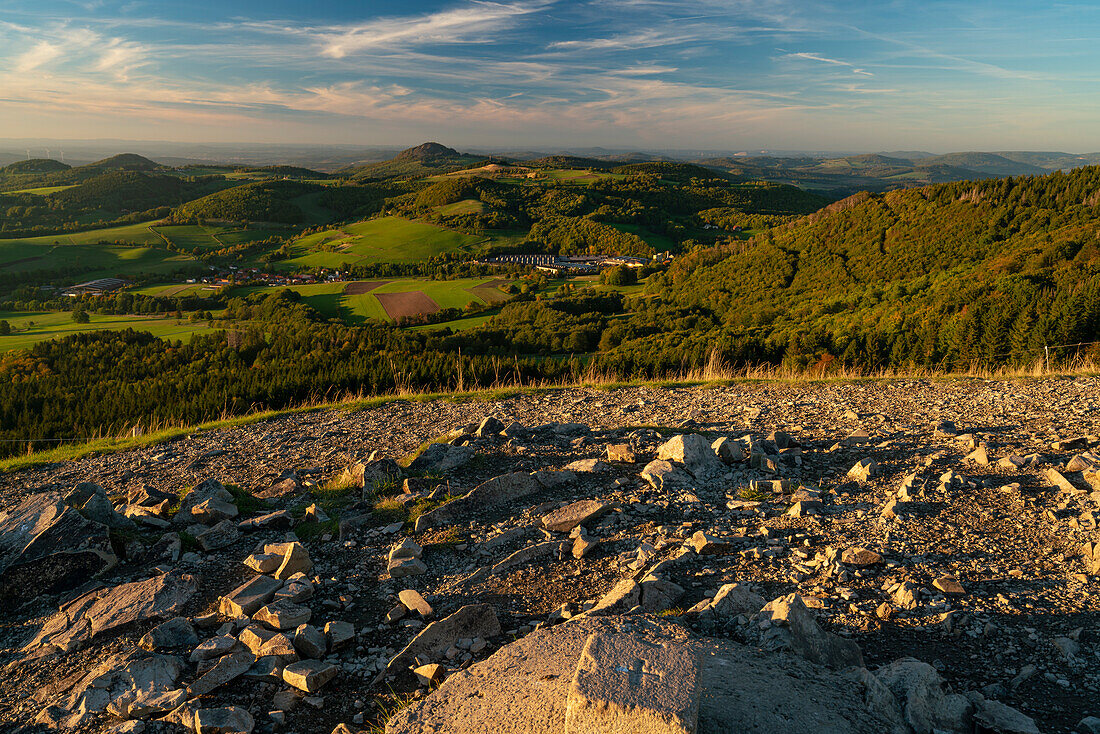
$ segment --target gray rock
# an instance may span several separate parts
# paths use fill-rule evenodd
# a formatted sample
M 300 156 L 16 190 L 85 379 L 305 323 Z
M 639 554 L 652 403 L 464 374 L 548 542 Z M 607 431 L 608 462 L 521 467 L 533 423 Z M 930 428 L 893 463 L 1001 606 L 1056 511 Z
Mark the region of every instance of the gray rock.
M 474 450 L 468 446 L 458 446 L 441 443 L 432 443 L 426 449 L 409 464 L 409 472 L 445 474 L 461 467 L 470 461 L 474 455 Z
M 419 657 L 427 659 L 440 659 L 444 652 L 462 638 L 485 638 L 497 636 L 501 633 L 499 622 L 492 606 L 488 604 L 465 605 L 444 619 L 431 623 L 420 632 L 404 649 L 391 659 L 382 675 L 393 674 L 405 670 Z
M 764 606 L 765 602 L 761 596 L 753 592 L 744 584 L 733 583 L 723 585 L 711 601 L 709 607 L 716 615 L 729 617 L 744 614 L 749 615 L 754 614 Z
M 88 500 L 79 510 L 82 515 L 92 521 L 101 523 L 112 529 L 123 530 L 133 530 L 136 526 L 134 521 L 116 511 L 114 507 L 106 495 L 97 493 L 92 495 Z
M 256 656 L 247 650 L 241 649 L 218 658 L 217 663 L 187 688 L 188 696 L 193 697 L 205 695 L 219 687 L 243 675 L 256 661 Z
M 474 435 L 481 437 L 493 436 L 498 434 L 505 429 L 505 424 L 495 417 L 489 416 L 482 420 Z
M 119 560 L 112 549 L 107 526 L 89 520 L 65 505 L 58 493 L 41 493 L 29 496 L 10 510 L 0 512 L 0 599 L 4 604 L 18 605 L 42 593 L 55 593 L 70 589 L 115 566 Z
M 192 519 L 205 524 L 214 524 L 237 517 L 239 512 L 237 507 L 233 502 L 225 500 L 218 496 L 212 496 L 195 505 L 190 510 Z
M 58 650 L 69 651 L 79 648 L 98 635 L 133 623 L 176 616 L 180 608 L 193 596 L 197 589 L 197 581 L 189 575 L 167 574 L 142 581 L 94 590 L 66 604 L 46 622 L 25 650 L 46 653 Z
M 308 693 L 314 693 L 338 675 L 340 667 L 317 660 L 307 660 L 290 664 L 283 669 L 282 676 L 285 683 Z
M 864 458 L 855 464 L 848 472 L 848 477 L 862 481 L 866 481 L 873 477 L 878 475 L 880 465 L 874 460 L 870 458 Z
M 253 616 L 253 620 L 265 624 L 271 628 L 277 630 L 295 629 L 300 625 L 308 622 L 311 616 L 311 610 L 307 607 L 284 601 L 275 601 L 258 610 Z
M 196 536 L 196 540 L 205 551 L 212 551 L 227 547 L 240 539 L 241 535 L 236 523 L 231 520 L 224 520 Z
M 970 720 L 973 707 L 966 697 L 955 694 L 946 694 L 944 679 L 932 666 L 912 658 L 902 658 L 876 671 L 876 676 L 890 691 L 898 701 L 906 722 L 916 734 L 932 734 L 935 730 L 968 731 L 974 727 Z
M 324 657 L 327 651 L 327 639 L 321 631 L 312 625 L 302 624 L 294 630 L 293 647 L 302 658 L 320 659 Z
M 429 617 L 433 612 L 433 608 L 418 591 L 406 589 L 399 592 L 399 599 L 402 604 L 411 611 L 415 611 L 422 617 Z
M 672 609 L 684 593 L 684 589 L 673 582 L 663 579 L 646 579 L 640 585 L 641 589 L 640 602 L 641 607 L 647 612 L 655 614 Z
M 235 706 L 218 708 L 198 709 L 194 714 L 194 729 L 197 734 L 250 734 L 254 727 L 254 720 L 248 710 Z
M 716 473 L 722 469 L 722 464 L 710 443 L 699 434 L 686 434 L 674 437 L 658 447 L 658 459 L 679 463 L 696 478 L 702 478 Z
M 207 479 L 185 493 L 181 500 L 180 508 L 175 516 L 174 521 L 184 526 L 201 520 L 191 513 L 194 508 L 212 499 L 216 499 L 223 503 L 232 504 L 234 500 L 232 494 L 228 492 L 220 482 L 212 479 Z
M 418 517 L 415 527 L 417 533 L 438 525 L 458 522 L 470 515 L 479 513 L 496 506 L 531 494 L 543 488 L 543 483 L 535 475 L 522 472 L 516 472 L 495 477 L 479 485 L 465 495 Z
M 606 513 L 609 508 L 605 503 L 594 500 L 584 500 L 567 505 L 546 515 L 540 520 L 543 527 L 554 532 L 568 532 L 576 527 L 599 517 Z
M 219 611 L 228 617 L 250 616 L 274 598 L 276 592 L 283 586 L 281 582 L 268 576 L 261 575 L 251 579 L 221 598 L 219 604 Z
M 155 627 L 144 635 L 139 642 L 139 646 L 147 650 L 153 650 L 197 645 L 198 638 L 190 622 L 185 617 L 175 617 Z
M 584 734 L 590 732 L 645 732 L 649 734 L 696 734 L 702 690 L 701 661 L 697 651 L 689 646 L 672 643 L 654 644 L 629 635 L 600 632 L 590 637 L 582 653 L 570 686 L 565 721 L 565 734 Z
M 1039 734 L 1039 730 L 1034 720 L 1017 710 L 997 701 L 987 700 L 981 700 L 973 716 L 974 721 L 989 730 L 998 734 Z
M 684 485 L 690 482 L 692 478 L 687 472 L 675 466 L 671 462 L 661 459 L 657 459 L 648 463 L 639 475 L 655 489 L 660 490 L 665 490 L 672 487 Z
M 791 594 L 771 601 L 757 614 L 757 620 L 770 620 L 772 625 L 765 634 L 765 643 L 772 648 L 786 648 L 810 661 L 833 668 L 842 668 L 853 665 L 862 668 L 862 654 L 855 642 L 838 637 L 822 630 L 798 594 Z

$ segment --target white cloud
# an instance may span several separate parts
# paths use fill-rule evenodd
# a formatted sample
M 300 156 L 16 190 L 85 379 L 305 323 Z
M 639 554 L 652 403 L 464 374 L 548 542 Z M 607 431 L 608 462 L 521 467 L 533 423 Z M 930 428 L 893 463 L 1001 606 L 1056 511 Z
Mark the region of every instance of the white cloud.
M 491 34 L 507 29 L 519 17 L 540 11 L 549 6 L 549 1 L 524 3 L 475 2 L 468 5 L 414 18 L 384 18 L 338 30 L 323 30 L 316 35 L 325 56 L 340 58 L 370 49 L 429 43 L 487 43 L 494 40 Z
M 48 64 L 62 55 L 63 51 L 59 45 L 43 40 L 36 43 L 31 49 L 15 57 L 14 70 L 23 73 L 31 71 Z

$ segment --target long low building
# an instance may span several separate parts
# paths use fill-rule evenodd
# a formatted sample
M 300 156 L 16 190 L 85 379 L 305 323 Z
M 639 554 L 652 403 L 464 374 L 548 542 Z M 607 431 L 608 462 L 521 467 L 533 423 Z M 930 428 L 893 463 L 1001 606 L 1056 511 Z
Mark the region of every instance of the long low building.
M 117 278 L 102 278 L 74 285 L 63 291 L 62 295 L 73 297 L 77 297 L 88 294 L 95 295 L 100 295 L 118 290 L 130 284 L 129 281 Z

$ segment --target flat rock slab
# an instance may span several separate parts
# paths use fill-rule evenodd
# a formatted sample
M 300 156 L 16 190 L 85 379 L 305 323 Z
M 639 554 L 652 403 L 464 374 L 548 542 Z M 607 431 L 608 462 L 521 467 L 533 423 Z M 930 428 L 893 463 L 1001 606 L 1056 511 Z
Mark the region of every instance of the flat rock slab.
M 609 509 L 605 503 L 594 500 L 583 500 L 568 505 L 548 514 L 542 518 L 541 522 L 544 528 L 556 532 L 569 532 L 574 528 L 602 515 Z
M 444 619 L 434 622 L 427 626 L 399 653 L 391 660 L 382 675 L 398 673 L 406 669 L 420 656 L 432 661 L 439 658 L 460 638 L 486 638 L 501 635 L 501 629 L 493 607 L 488 604 L 465 605 Z
M 417 532 L 444 524 L 456 522 L 468 516 L 528 495 L 541 490 L 555 488 L 575 479 L 575 474 L 570 471 L 541 471 L 533 473 L 516 472 L 498 476 L 481 483 L 465 495 L 419 517 L 415 528 Z
M 565 734 L 692 734 L 696 731 L 701 693 L 700 660 L 697 650 L 690 646 L 667 642 L 661 643 L 625 633 L 597 632 L 588 638 L 570 687 L 566 716 Z
M 219 611 L 228 617 L 251 616 L 274 598 L 275 593 L 283 586 L 282 582 L 268 576 L 259 575 L 251 579 L 221 598 L 219 605 Z
M 168 574 L 145 580 L 92 591 L 68 603 L 46 621 L 41 630 L 26 647 L 27 651 L 70 651 L 80 647 L 98 635 L 135 622 L 175 617 L 178 611 L 197 591 L 197 581 L 190 575 Z
M 435 734 L 488 731 L 498 734 L 562 734 L 565 730 L 571 683 L 589 639 L 596 633 L 620 634 L 627 624 L 631 635 L 659 644 L 692 646 L 700 657 L 701 696 L 697 730 L 698 734 L 775 734 L 779 732 L 813 732 L 817 734 L 881 734 L 892 730 L 890 723 L 867 710 L 863 688 L 844 675 L 787 654 L 766 653 L 728 640 L 692 640 L 680 626 L 636 616 L 581 619 L 536 631 L 504 647 L 484 661 L 451 675 L 438 689 L 395 714 L 387 723 L 386 734 Z
M 75 587 L 87 581 L 89 577 L 111 568 L 117 563 L 105 525 L 86 519 L 76 511 L 66 506 L 60 494 L 50 492 L 31 495 L 11 510 L 0 512 L 0 602 L 7 604 L 20 604 L 42 593 L 54 593 Z

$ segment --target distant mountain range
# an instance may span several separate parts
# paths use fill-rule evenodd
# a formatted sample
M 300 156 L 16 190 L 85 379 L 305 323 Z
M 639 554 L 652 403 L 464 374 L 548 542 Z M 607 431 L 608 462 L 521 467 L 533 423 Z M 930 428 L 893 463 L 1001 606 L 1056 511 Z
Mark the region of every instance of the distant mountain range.
M 1053 151 L 1018 151 L 934 153 L 923 151 L 893 151 L 854 155 L 732 152 L 700 155 L 698 151 L 629 151 L 595 147 L 560 150 L 458 150 L 433 142 L 406 149 L 362 146 L 259 145 L 136 143 L 129 149 L 142 153 L 123 160 L 113 158 L 82 166 L 72 152 L 94 161 L 104 149 L 100 146 L 116 145 L 110 152 L 120 149 L 118 141 L 95 141 L 80 143 L 65 142 L 73 165 L 71 178 L 96 173 L 96 169 L 152 170 L 157 164 L 141 156 L 150 156 L 164 166 L 214 163 L 256 166 L 299 166 L 361 180 L 417 177 L 467 167 L 491 158 L 503 162 L 544 164 L 551 160 L 564 167 L 600 167 L 649 162 L 689 162 L 744 181 L 758 180 L 795 185 L 837 199 L 859 191 L 879 192 L 954 181 L 1041 174 L 1100 164 L 1100 153 L 1077 154 Z M 22 174 L 29 182 L 34 175 L 60 177 L 70 166 L 47 158 L 25 158 L 41 148 L 26 148 L 22 157 L 16 145 L 26 141 L 0 141 L 0 165 L 11 163 L 0 175 Z

